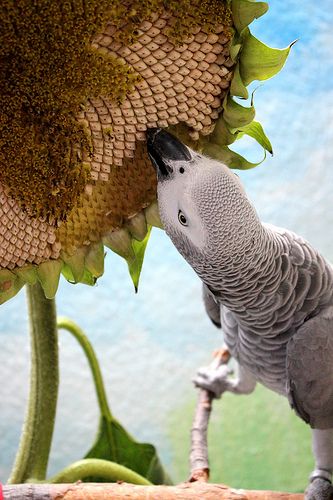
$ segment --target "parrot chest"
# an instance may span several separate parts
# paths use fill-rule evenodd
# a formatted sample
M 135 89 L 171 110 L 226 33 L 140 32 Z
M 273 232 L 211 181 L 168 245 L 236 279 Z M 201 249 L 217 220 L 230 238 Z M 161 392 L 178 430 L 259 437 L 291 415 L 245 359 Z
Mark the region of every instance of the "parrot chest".
M 242 366 L 252 373 L 258 382 L 280 394 L 286 395 L 286 358 L 287 344 L 289 340 L 294 333 L 293 329 L 276 337 L 265 337 L 253 334 L 240 326 L 234 314 L 222 304 L 221 309 L 221 324 L 225 342 L 233 358 Z

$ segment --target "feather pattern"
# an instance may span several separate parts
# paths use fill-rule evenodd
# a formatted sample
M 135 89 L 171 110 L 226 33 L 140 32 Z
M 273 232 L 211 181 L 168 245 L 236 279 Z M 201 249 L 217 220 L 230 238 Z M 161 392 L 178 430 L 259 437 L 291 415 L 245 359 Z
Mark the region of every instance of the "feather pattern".
M 160 215 L 166 231 L 178 250 L 193 268 L 204 283 L 204 299 L 207 312 L 211 319 L 218 317 L 216 303 L 220 308 L 221 324 L 226 343 L 233 357 L 261 383 L 279 393 L 288 396 L 290 402 L 300 416 L 312 425 L 321 428 L 333 427 L 333 320 L 327 313 L 333 306 L 333 270 L 329 262 L 305 240 L 291 231 L 262 223 L 246 195 L 237 177 L 224 165 L 192 152 L 191 161 L 170 163 L 173 175 L 158 181 L 158 192 Z M 186 227 L 180 225 L 177 216 L 179 210 L 186 215 Z
M 228 285 L 219 290 L 213 290 L 213 283 L 209 280 L 208 286 L 221 306 L 221 321 L 226 343 L 233 356 L 256 377 L 259 382 L 281 394 L 286 395 L 287 381 L 286 363 L 288 344 L 301 326 L 324 310 L 327 305 L 332 303 L 333 289 L 333 270 L 328 262 L 304 240 L 292 232 L 264 224 L 267 239 L 266 250 L 269 254 L 261 269 L 253 273 L 253 267 L 244 270 L 242 281 L 245 285 L 241 287 L 241 279 L 235 282 L 233 277 L 229 280 L 227 275 L 223 276 Z M 313 331 L 314 343 L 318 338 L 315 331 Z

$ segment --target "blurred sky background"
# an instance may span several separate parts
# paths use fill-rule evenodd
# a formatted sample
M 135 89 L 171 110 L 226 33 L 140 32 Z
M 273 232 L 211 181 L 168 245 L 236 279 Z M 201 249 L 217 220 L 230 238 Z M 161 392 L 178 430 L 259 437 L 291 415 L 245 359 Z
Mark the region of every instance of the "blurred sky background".
M 72 286 L 62 279 L 57 298 L 59 315 L 67 315 L 82 327 L 92 342 L 101 363 L 111 408 L 114 414 L 137 439 L 155 444 L 166 467 L 173 470 L 176 443 L 171 439 L 172 426 L 177 426 L 174 416 L 181 419 L 180 407 L 196 397 L 190 381 L 197 367 L 210 361 L 211 351 L 221 344 L 220 334 L 206 318 L 201 300 L 201 287 L 198 279 L 161 230 L 154 229 L 147 249 L 138 295 L 134 293 L 125 262 L 119 257 L 108 252 L 105 263 L 105 274 L 94 288 L 81 285 Z M 282 72 L 272 80 L 252 86 L 258 88 L 255 94 L 256 119 L 261 122 L 273 145 L 274 156 L 255 169 L 240 174 L 249 195 L 264 221 L 287 227 L 303 235 L 333 261 L 333 215 L 332 204 L 333 182 L 333 0 L 318 2 L 307 0 L 271 0 L 268 14 L 252 24 L 252 32 L 265 43 L 281 48 L 298 39 Z M 29 350 L 25 296 L 23 291 L 0 308 L 0 480 L 6 481 L 16 451 L 25 410 L 29 373 Z M 57 420 L 49 471 L 50 475 L 75 460 L 82 458 L 92 444 L 97 426 L 98 413 L 90 374 L 84 356 L 76 342 L 67 332 L 60 332 L 61 383 Z M 238 143 L 236 149 L 253 161 L 261 158 L 262 151 L 248 139 Z M 188 439 L 185 429 L 184 440 Z

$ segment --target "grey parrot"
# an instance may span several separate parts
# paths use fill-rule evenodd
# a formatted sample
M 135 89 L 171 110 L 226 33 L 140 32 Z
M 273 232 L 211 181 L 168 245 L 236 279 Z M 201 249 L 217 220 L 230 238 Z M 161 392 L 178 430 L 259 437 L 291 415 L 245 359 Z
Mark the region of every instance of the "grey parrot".
M 225 165 L 191 150 L 172 135 L 162 129 L 150 129 L 147 133 L 147 149 L 152 162 L 157 171 L 159 212 L 166 232 L 177 249 L 202 280 L 204 301 L 207 313 L 215 325 L 222 328 L 225 344 L 238 365 L 238 377 L 232 378 L 227 367 L 222 365 L 218 369 L 202 368 L 195 379 L 196 385 L 212 391 L 217 398 L 225 391 L 241 394 L 253 392 L 257 382 L 287 397 L 292 408 L 312 429 L 315 468 L 311 474 L 305 496 L 306 500 L 326 500 L 332 497 L 333 447 L 333 269 L 329 262 L 304 239 L 288 230 L 262 223 L 250 202 L 236 174 Z

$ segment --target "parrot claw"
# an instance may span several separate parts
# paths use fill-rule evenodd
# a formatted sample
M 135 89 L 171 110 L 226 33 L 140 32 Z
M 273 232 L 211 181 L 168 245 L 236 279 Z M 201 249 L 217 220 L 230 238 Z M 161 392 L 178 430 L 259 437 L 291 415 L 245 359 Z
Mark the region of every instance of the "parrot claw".
M 331 483 L 325 479 L 320 478 L 316 478 L 309 484 L 305 492 L 304 499 L 307 500 L 328 500 L 333 499 L 333 488 Z
M 234 372 L 231 369 L 225 365 L 221 365 L 217 367 L 212 367 L 210 364 L 209 366 L 201 367 L 192 381 L 196 387 L 207 390 L 213 393 L 215 398 L 220 398 L 223 392 L 227 391 L 232 389 L 233 384 L 233 380 L 228 376 Z

